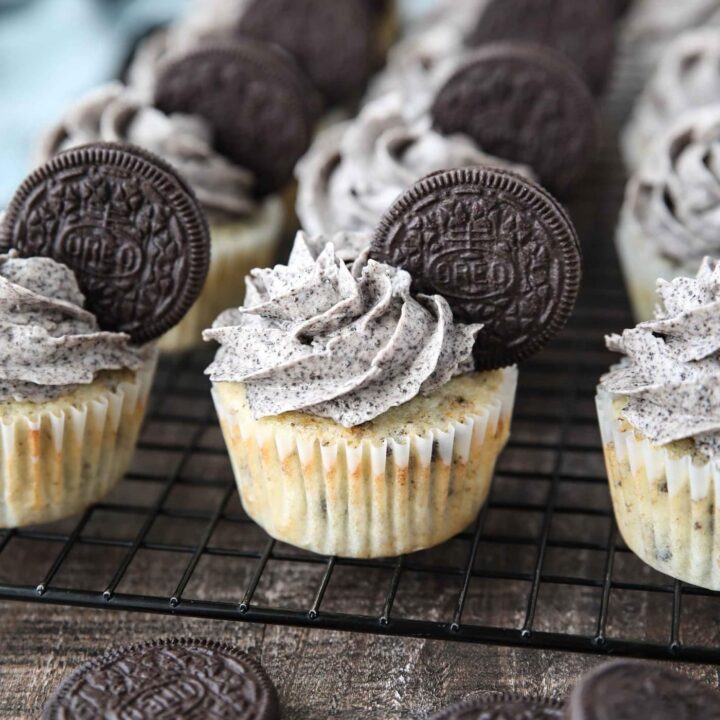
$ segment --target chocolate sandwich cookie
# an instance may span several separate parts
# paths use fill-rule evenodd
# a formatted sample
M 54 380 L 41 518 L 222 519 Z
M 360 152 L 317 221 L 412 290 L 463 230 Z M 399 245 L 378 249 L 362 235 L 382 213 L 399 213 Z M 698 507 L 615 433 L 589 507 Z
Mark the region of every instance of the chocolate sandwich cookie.
M 559 193 L 567 192 L 586 170 L 594 152 L 596 133 L 596 113 L 594 101 L 581 77 L 562 56 L 539 46 L 516 43 L 499 43 L 484 47 L 472 54 L 450 78 L 438 94 L 431 111 L 434 127 L 443 134 L 462 133 L 471 137 L 482 150 L 497 157 L 531 166 L 544 185 Z
M 10 203 L 0 229 L 0 254 L 15 248 L 22 257 L 47 256 L 73 269 L 86 300 L 86 307 L 96 315 L 102 330 L 127 332 L 138 345 L 155 339 L 179 322 L 200 294 L 208 271 L 210 248 L 209 230 L 204 214 L 191 189 L 170 166 L 159 158 L 134 146 L 118 144 L 93 144 L 61 153 L 32 173 L 21 185 Z
M 467 43 L 473 47 L 504 40 L 535 43 L 551 48 L 565 55 L 582 73 L 593 93 L 600 94 L 607 83 L 611 71 L 614 52 L 614 1 L 609 0 L 490 0 L 479 17 L 477 25 L 467 38 Z
M 384 217 L 375 233 L 370 250 L 370 258 L 410 271 L 416 292 L 443 295 L 450 304 L 456 319 L 466 323 L 484 323 L 475 346 L 476 367 L 480 370 L 495 369 L 515 364 L 537 351 L 564 326 L 574 307 L 581 279 L 581 263 L 578 239 L 574 227 L 562 207 L 542 188 L 512 173 L 490 168 L 466 168 L 431 174 L 401 195 Z
M 258 0 L 253 0 L 242 15 L 236 30 L 238 34 L 278 45 L 293 56 L 329 105 L 337 104 L 359 97 L 363 91 L 373 69 L 375 20 L 370 3 L 364 0 Z
M 280 716 L 277 696 L 274 686 L 260 664 L 234 646 L 207 640 L 171 639 L 152 642 L 112 651 L 83 665 L 65 680 L 47 703 L 42 717 L 46 720 L 66 720 L 86 718 L 131 718 L 135 720 L 166 718 L 182 718 L 186 720 L 206 720 L 210 718 L 232 718 L 236 720 L 276 720 Z
M 254 172 L 258 191 L 266 194 L 280 188 L 290 180 L 296 163 L 308 148 L 312 137 L 314 122 L 311 88 L 292 60 L 273 47 L 250 39 L 235 42 L 200 46 L 186 53 L 168 58 L 159 67 L 155 90 L 155 105 L 164 112 L 199 115 L 210 125 L 217 150 L 237 164 Z
M 443 710 L 429 720 L 564 720 L 563 704 L 557 701 L 545 699 L 525 698 L 514 695 L 499 694 L 465 701 Z
M 695 682 L 683 675 L 655 665 L 628 661 L 619 661 L 604 665 L 584 677 L 575 688 L 568 703 L 568 720 L 636 720 L 641 717 L 650 720 L 720 720 L 720 693 L 706 685 Z

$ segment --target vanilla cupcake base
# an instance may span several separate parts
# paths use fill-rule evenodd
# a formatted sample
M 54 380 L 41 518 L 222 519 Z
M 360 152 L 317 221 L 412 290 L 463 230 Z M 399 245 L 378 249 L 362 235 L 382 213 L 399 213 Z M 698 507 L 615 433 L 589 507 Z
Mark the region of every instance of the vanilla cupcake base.
M 159 347 L 162 352 L 177 352 L 203 346 L 202 331 L 210 327 L 219 314 L 229 308 L 242 306 L 245 293 L 245 276 L 255 267 L 265 267 L 272 264 L 285 229 L 286 214 L 284 197 L 276 196 L 267 200 L 251 219 L 237 222 L 211 225 L 211 260 L 208 274 L 203 290 L 190 310 L 178 324 L 161 338 Z
M 429 397 L 418 397 L 362 426 L 347 429 L 330 420 L 295 412 L 255 421 L 246 402 L 244 385 L 237 383 L 215 383 L 213 395 L 243 505 L 248 514 L 275 539 L 322 554 L 361 558 L 396 556 L 440 544 L 466 528 L 474 519 L 488 496 L 496 460 L 508 440 L 518 372 L 512 368 L 486 373 L 474 373 L 456 378 Z
M 638 223 L 626 209 L 622 211 L 616 234 L 616 245 L 627 290 L 631 303 L 635 319 L 639 322 L 653 320 L 658 298 L 656 287 L 658 279 L 671 280 L 678 277 L 694 277 L 699 269 L 700 261 L 683 264 L 674 262 L 659 253 L 647 239 Z
M 100 373 L 92 384 L 80 387 L 71 393 L 43 403 L 0 401 L 0 528 L 17 527 L 54 521 L 79 513 L 109 493 L 126 472 L 132 459 L 143 420 L 155 369 L 157 355 L 155 351 L 139 371 L 108 371 Z
M 613 505 L 618 527 L 628 547 L 642 560 L 655 569 L 682 581 L 713 590 L 720 590 L 720 532 L 720 506 L 717 501 L 720 490 L 720 470 L 696 451 L 692 442 L 675 443 L 661 447 L 654 444 L 619 418 L 623 403 L 600 388 L 597 398 L 598 413 Z

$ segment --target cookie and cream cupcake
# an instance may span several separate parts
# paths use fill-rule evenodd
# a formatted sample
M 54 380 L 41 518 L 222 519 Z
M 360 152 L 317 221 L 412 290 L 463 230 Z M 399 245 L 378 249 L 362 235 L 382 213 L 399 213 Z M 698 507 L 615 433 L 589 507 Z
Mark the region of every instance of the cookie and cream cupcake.
M 679 580 L 720 591 L 720 567 L 717 561 L 720 546 L 717 490 L 720 486 L 720 395 L 717 390 L 720 373 L 720 267 L 715 259 L 705 258 L 696 276 L 657 282 L 660 302 L 655 318 L 607 339 L 609 349 L 624 354 L 623 361 L 601 379 L 596 399 L 614 510 L 620 531 L 631 550 L 652 567 Z
M 517 374 L 515 363 L 529 356 L 558 331 L 572 311 L 580 277 L 578 240 L 564 211 L 540 188 L 515 175 L 492 169 L 467 168 L 430 175 L 406 191 L 384 215 L 373 237 L 364 238 L 369 249 L 349 268 L 336 250 L 347 243 L 342 234 L 317 237 L 298 236 L 288 265 L 251 272 L 244 307 L 223 313 L 203 336 L 221 345 L 208 372 L 213 383 L 213 396 L 245 510 L 274 538 L 321 553 L 357 557 L 395 556 L 441 543 L 472 522 L 489 493 L 495 460 L 508 439 Z

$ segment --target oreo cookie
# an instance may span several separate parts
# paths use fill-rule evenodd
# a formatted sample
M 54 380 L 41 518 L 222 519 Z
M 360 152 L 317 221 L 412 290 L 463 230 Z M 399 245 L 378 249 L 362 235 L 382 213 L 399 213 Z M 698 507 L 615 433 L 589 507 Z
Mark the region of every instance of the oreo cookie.
M 565 717 L 562 703 L 553 700 L 532 698 L 525 698 L 514 695 L 497 694 L 491 696 L 478 698 L 459 703 L 432 716 L 429 720 L 563 720 Z
M 443 134 L 462 133 L 472 138 L 480 148 L 494 156 L 531 166 L 543 184 L 559 194 L 568 191 L 585 172 L 592 157 L 596 138 L 596 112 L 594 100 L 580 76 L 562 56 L 543 47 L 517 43 L 499 43 L 484 47 L 471 55 L 448 80 L 438 93 L 431 111 L 434 127 Z
M 95 314 L 102 330 L 126 332 L 137 345 L 155 339 L 178 323 L 193 304 L 203 287 L 209 266 L 210 238 L 205 216 L 191 189 L 167 163 L 148 152 L 129 145 L 100 143 L 76 148 L 60 154 L 31 174 L 21 185 L 10 203 L 0 230 L 0 253 L 15 249 L 23 257 L 47 256 L 72 268 L 85 297 L 87 308 Z
M 250 1 L 236 28 L 238 34 L 278 45 L 292 55 L 329 105 L 339 104 L 360 97 L 373 70 L 375 46 L 375 21 L 372 4 L 364 0 L 254 0 Z
M 535 353 L 565 325 L 574 307 L 581 279 L 581 262 L 579 244 L 575 229 L 562 207 L 542 188 L 512 173 L 491 168 L 467 168 L 431 174 L 401 195 L 382 219 L 371 244 L 370 258 L 410 271 L 415 292 L 442 295 L 447 299 L 457 320 L 467 323 L 483 323 L 475 348 L 476 369 L 487 370 L 512 365 Z
M 259 194 L 276 191 L 291 179 L 296 162 L 308 148 L 312 138 L 314 122 L 311 89 L 293 61 L 275 48 L 248 39 L 242 41 L 198 46 L 186 53 L 167 58 L 159 68 L 155 88 L 155 103 L 163 112 L 193 114 L 202 117 L 213 130 L 214 143 L 218 150 L 237 164 L 254 172 Z
M 631 661 L 619 661 L 604 665 L 584 677 L 575 688 L 568 703 L 568 720 L 635 720 L 640 717 L 654 720 L 720 720 L 720 692 L 663 667 Z
M 132 718 L 138 720 L 161 718 L 182 718 L 186 720 L 205 720 L 209 718 L 232 718 L 236 720 L 277 720 L 280 716 L 278 700 L 274 686 L 259 663 L 233 646 L 208 640 L 171 639 L 141 644 L 110 652 L 83 665 L 65 680 L 47 703 L 43 715 L 44 720 L 65 720 L 69 718 Z
M 605 88 L 611 72 L 614 53 L 614 0 L 489 0 L 476 25 L 465 42 L 474 47 L 502 40 L 536 43 L 548 47 L 565 55 L 582 73 L 593 93 L 598 94 Z

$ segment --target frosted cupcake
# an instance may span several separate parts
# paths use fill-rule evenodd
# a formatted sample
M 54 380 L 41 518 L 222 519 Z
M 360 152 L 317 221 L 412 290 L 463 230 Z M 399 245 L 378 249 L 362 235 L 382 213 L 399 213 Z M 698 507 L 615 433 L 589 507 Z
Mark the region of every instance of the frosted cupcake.
M 661 302 L 655 319 L 607 339 L 608 347 L 627 356 L 602 379 L 598 391 L 597 404 L 614 509 L 620 531 L 631 550 L 652 567 L 677 579 L 714 590 L 720 590 L 720 566 L 717 561 L 720 545 L 717 490 L 720 486 L 720 397 L 718 393 L 720 336 L 720 265 L 709 257 L 704 260 L 696 277 L 657 283 Z
M 213 396 L 242 500 L 247 513 L 276 539 L 321 553 L 355 557 L 393 556 L 437 545 L 472 523 L 488 494 L 496 459 L 508 439 L 517 375 L 515 362 L 533 353 L 561 327 L 572 309 L 579 279 L 578 241 L 562 210 L 543 191 L 512 174 L 467 168 L 428 176 L 404 193 L 386 213 L 367 251 L 349 268 L 335 249 L 346 245 L 343 235 L 312 238 L 299 233 L 288 266 L 252 271 L 244 308 L 223 313 L 204 337 L 221 345 L 208 373 L 213 383 Z M 493 207 L 493 221 L 482 211 L 487 205 Z M 544 222 L 528 233 L 526 223 Z M 393 265 L 376 258 L 393 255 Z
M 61 154 L 29 176 L 17 190 L 0 225 L 0 305 L 0 528 L 54 521 L 81 511 L 108 493 L 128 469 L 144 414 L 156 360 L 155 339 L 182 318 L 197 296 L 207 271 L 209 248 L 207 225 L 197 202 L 186 184 L 160 159 L 125 145 L 88 145 Z
M 717 29 L 702 28 L 685 33 L 668 46 L 650 80 L 636 103 L 631 116 L 622 134 L 621 143 L 624 160 L 628 168 L 633 170 L 639 166 L 647 155 L 653 142 L 662 137 L 684 112 L 720 102 L 720 38 Z
M 720 120 L 720 105 L 685 113 L 666 134 L 656 142 L 641 166 L 629 181 L 616 235 L 616 241 L 628 291 L 636 318 L 641 321 L 651 319 L 657 299 L 656 278 L 670 279 L 680 276 L 691 276 L 696 273 L 704 255 L 717 256 L 720 252 Z
M 139 95 L 119 83 L 111 83 L 93 91 L 69 108 L 61 120 L 45 134 L 38 145 L 37 162 L 44 163 L 59 152 L 91 142 L 127 142 L 151 151 L 171 163 L 189 183 L 203 207 L 209 222 L 212 241 L 212 261 L 205 288 L 192 309 L 159 343 L 162 351 L 187 350 L 202 343 L 201 333 L 223 309 L 241 304 L 244 291 L 242 279 L 253 267 L 272 263 L 280 242 L 286 217 L 283 200 L 278 193 L 259 198 L 254 194 L 255 174 L 220 154 L 213 146 L 211 128 L 201 117 L 182 114 L 166 114 L 141 99 Z

